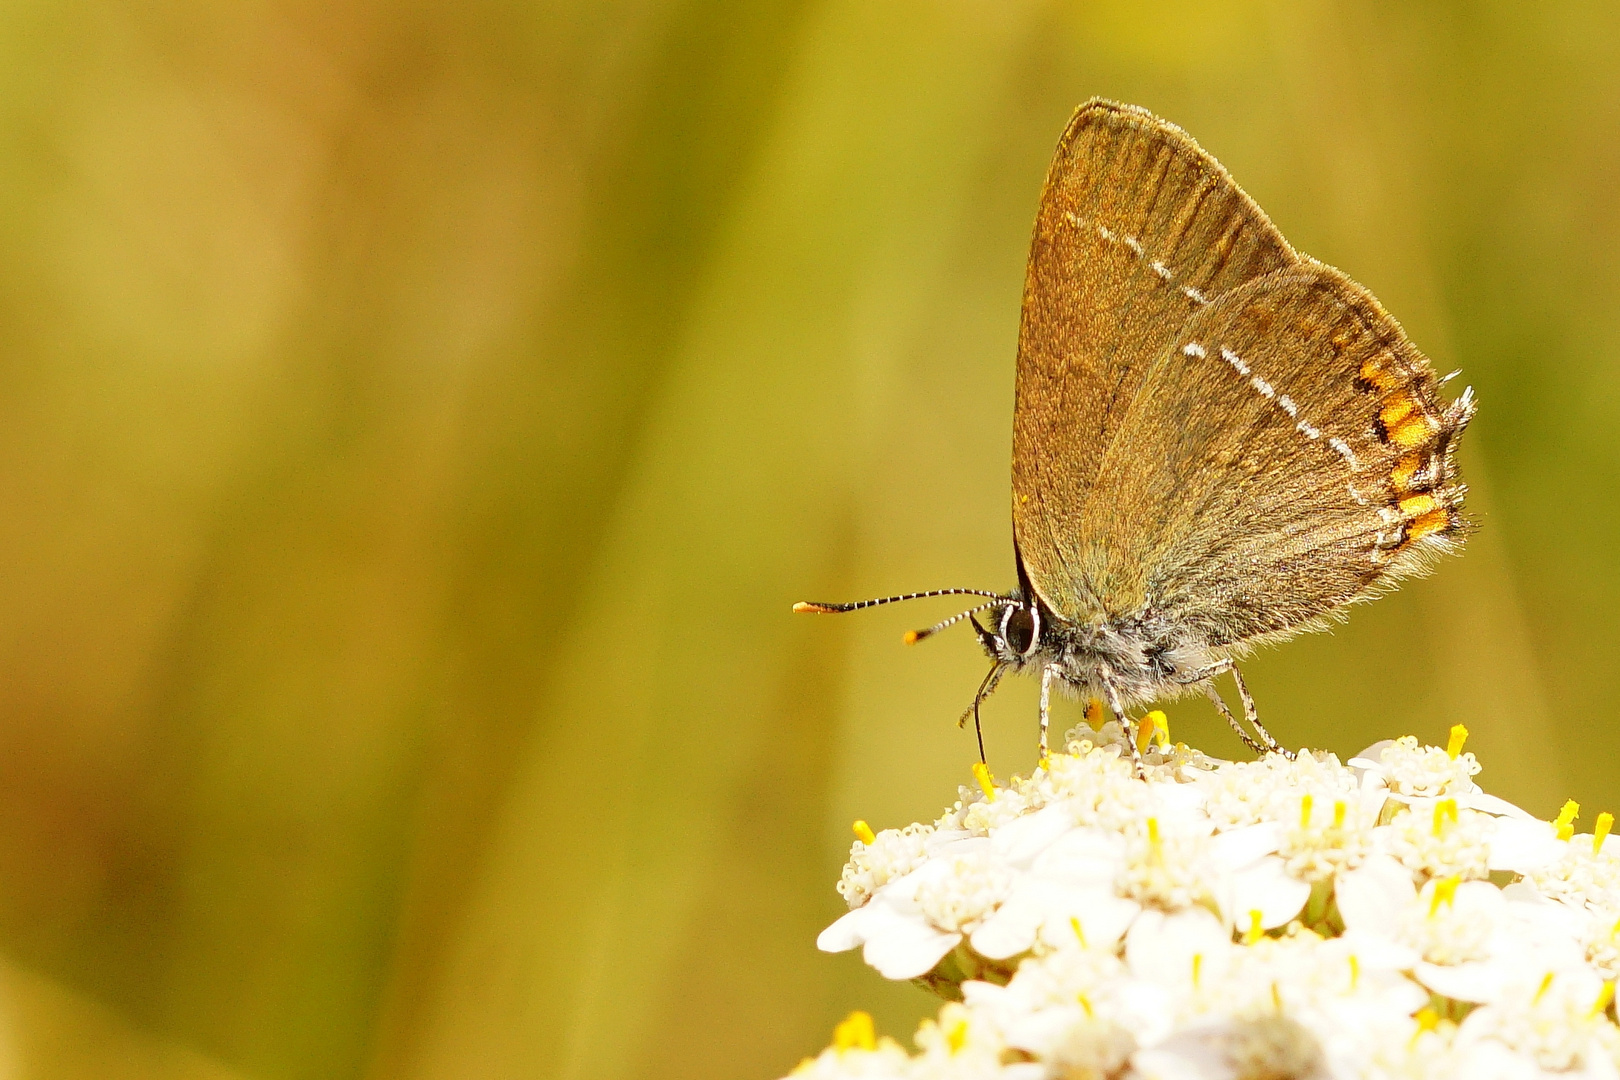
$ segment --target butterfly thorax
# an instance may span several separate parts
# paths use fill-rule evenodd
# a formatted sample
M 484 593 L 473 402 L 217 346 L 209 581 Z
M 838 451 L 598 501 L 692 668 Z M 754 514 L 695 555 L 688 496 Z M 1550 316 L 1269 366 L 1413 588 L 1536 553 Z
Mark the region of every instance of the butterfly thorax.
M 1148 608 L 1131 616 L 1075 622 L 1058 617 L 1042 602 L 1017 589 L 994 612 L 988 627 L 975 623 L 981 643 L 990 658 L 1013 672 L 1053 670 L 1059 687 L 1074 695 L 1118 700 L 1126 705 L 1178 697 L 1201 679 L 1212 658 L 1210 648 L 1176 633 L 1176 624 Z

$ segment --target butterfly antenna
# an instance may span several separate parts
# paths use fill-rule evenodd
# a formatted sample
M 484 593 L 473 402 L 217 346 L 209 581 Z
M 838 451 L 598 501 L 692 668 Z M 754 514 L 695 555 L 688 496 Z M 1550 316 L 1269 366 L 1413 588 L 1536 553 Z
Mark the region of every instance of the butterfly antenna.
M 907 644 L 914 644 L 943 630 L 987 608 L 1006 602 L 1006 598 L 998 596 L 996 598 L 961 612 L 924 629 L 907 631 L 902 639 Z
M 973 595 L 1001 599 L 1000 595 L 991 591 L 959 588 L 926 591 L 845 603 L 832 603 L 800 602 L 793 605 L 793 611 L 800 613 L 844 613 L 887 604 L 916 599 L 950 595 Z

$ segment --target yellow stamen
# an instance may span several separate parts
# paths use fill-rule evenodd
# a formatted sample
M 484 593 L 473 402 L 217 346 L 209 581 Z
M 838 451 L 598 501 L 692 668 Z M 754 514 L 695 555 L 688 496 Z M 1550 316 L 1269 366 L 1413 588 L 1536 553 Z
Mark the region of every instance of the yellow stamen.
M 1612 941 L 1620 938 L 1620 918 L 1615 923 L 1611 928 L 1609 934 Z
M 1614 815 L 1606 811 L 1598 815 L 1594 826 L 1593 843 L 1593 855 L 1601 853 L 1606 838 L 1610 832 L 1614 822 Z
M 1201 972 L 1203 957 L 1203 953 L 1196 953 L 1192 955 L 1191 970 L 1191 980 L 1194 990 L 1200 989 Z
M 1271 995 L 1275 1009 L 1280 1013 L 1283 1009 L 1283 1004 L 1280 992 L 1280 987 L 1278 981 L 1273 981 L 1271 985 Z
M 986 763 L 982 762 L 973 763 L 972 770 L 974 776 L 986 797 L 987 801 L 996 801 L 996 790 L 993 777 Z
M 1532 1000 L 1533 1005 L 1538 1004 L 1550 988 L 1554 979 L 1554 972 L 1550 971 L 1545 974 Z
M 1606 1011 L 1615 996 L 1615 983 L 1613 979 L 1604 983 L 1588 1014 L 1588 1018 L 1595 1018 Z
M 1429 915 L 1432 919 L 1437 913 L 1442 904 L 1450 905 L 1454 903 L 1455 892 L 1461 880 L 1460 875 L 1452 875 L 1435 882 L 1429 911 Z
M 1155 710 L 1148 713 L 1145 719 L 1152 721 L 1156 740 L 1162 752 L 1168 750 L 1171 744 L 1171 740 L 1167 715 L 1163 711 Z
M 1144 715 L 1138 723 L 1137 743 L 1139 752 L 1145 752 L 1151 743 L 1156 742 L 1163 748 L 1168 747 L 1168 722 L 1165 712 L 1154 710 Z
M 1146 821 L 1150 849 L 1155 861 L 1162 862 L 1163 857 L 1163 845 L 1157 817 L 1148 817 Z
M 1454 825 L 1458 819 L 1458 807 L 1455 799 L 1448 798 L 1439 801 L 1435 804 L 1433 812 L 1432 833 L 1434 837 L 1439 838 L 1443 836 L 1447 819 Z
M 869 846 L 875 843 L 876 838 L 874 832 L 866 821 L 859 819 L 853 822 L 852 829 L 856 837 L 863 843 Z
M 1079 944 L 1083 948 L 1087 948 L 1087 942 L 1079 917 L 1071 915 L 1070 920 L 1071 927 Z
M 968 1030 L 968 1023 L 966 1019 L 960 1019 L 950 1027 L 947 1033 L 947 1041 L 950 1051 L 953 1055 L 961 1051 L 966 1042 Z
M 1085 1012 L 1088 1019 L 1094 1019 L 1095 1015 L 1094 1008 L 1087 995 L 1083 992 L 1077 994 L 1077 1000 Z
M 840 1053 L 855 1049 L 870 1051 L 875 1048 L 875 1033 L 873 1020 L 870 1014 L 864 1011 L 855 1010 L 847 1018 L 836 1026 L 833 1039 L 834 1048 Z
M 1313 799 L 1312 794 L 1306 793 L 1301 796 L 1300 821 L 1298 826 L 1302 829 L 1306 829 L 1310 826 L 1312 817 Z
M 1417 1026 L 1409 1043 L 1409 1048 L 1414 1047 L 1423 1033 L 1435 1031 L 1438 1027 L 1440 1018 L 1436 1010 L 1431 1007 L 1424 1007 L 1414 1017 Z
M 1042 770 L 1049 774 L 1052 772 L 1050 755 L 1041 757 L 1038 763 L 1038 769 Z
M 1459 756 L 1463 749 L 1469 734 L 1467 727 L 1461 723 L 1451 727 L 1447 748 L 1448 757 L 1455 759 Z
M 1357 989 L 1359 978 L 1359 958 L 1354 954 L 1349 955 L 1349 968 L 1350 972 L 1349 989 L 1353 992 Z
M 1569 840 L 1573 835 L 1573 823 L 1578 818 L 1579 810 L 1579 804 L 1573 800 L 1568 800 L 1563 806 L 1554 822 L 1557 837 L 1562 840 Z
M 1263 924 L 1263 912 L 1259 909 L 1251 909 L 1249 913 L 1250 919 L 1250 924 L 1243 937 L 1243 944 L 1252 945 L 1259 941 L 1264 935 Z
M 1333 829 L 1342 829 L 1346 818 L 1347 810 L 1347 803 L 1343 800 L 1336 800 L 1334 810 Z
M 1084 714 L 1084 719 L 1087 724 L 1094 729 L 1099 729 L 1102 721 L 1102 704 L 1099 699 L 1093 698 L 1088 701 Z

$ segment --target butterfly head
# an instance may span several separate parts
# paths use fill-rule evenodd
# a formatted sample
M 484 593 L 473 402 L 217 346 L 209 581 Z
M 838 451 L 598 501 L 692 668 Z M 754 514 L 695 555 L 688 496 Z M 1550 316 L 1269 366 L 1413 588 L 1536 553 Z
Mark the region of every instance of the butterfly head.
M 987 626 L 975 616 L 970 617 L 981 645 L 989 657 L 998 663 L 1018 669 L 1035 660 L 1041 649 L 1042 641 L 1043 619 L 1038 602 L 1015 594 L 1004 599 L 990 609 Z

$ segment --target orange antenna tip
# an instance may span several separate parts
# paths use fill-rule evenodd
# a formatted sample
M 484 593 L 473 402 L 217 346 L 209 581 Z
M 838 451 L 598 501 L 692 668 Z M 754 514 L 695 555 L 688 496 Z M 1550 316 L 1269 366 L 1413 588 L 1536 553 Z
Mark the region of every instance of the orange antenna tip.
M 826 605 L 810 602 L 798 602 L 793 605 L 792 610 L 796 613 L 831 613 L 837 610 Z
M 903 642 L 908 645 L 916 644 L 924 636 L 922 632 L 914 630 L 907 630 L 903 636 Z

